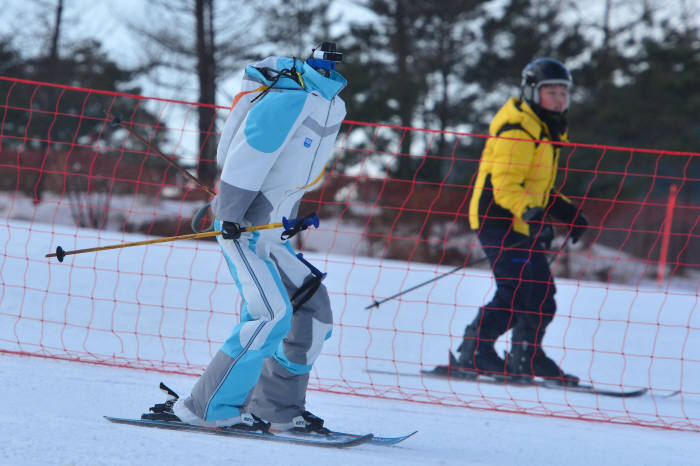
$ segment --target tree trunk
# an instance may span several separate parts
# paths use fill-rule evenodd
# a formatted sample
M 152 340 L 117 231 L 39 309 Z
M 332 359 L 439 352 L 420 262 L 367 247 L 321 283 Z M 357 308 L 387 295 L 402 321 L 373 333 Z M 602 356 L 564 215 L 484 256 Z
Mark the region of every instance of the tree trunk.
M 214 108 L 216 91 L 215 74 L 215 58 L 214 54 L 215 38 L 213 20 L 214 0 L 196 0 L 196 41 L 198 65 L 197 66 L 200 94 L 198 102 L 203 105 L 199 107 L 199 162 L 197 170 L 198 178 L 208 186 L 213 187 L 217 173 L 216 164 L 216 138 L 214 133 L 216 128 L 215 119 L 216 113 Z
M 58 60 L 58 47 L 60 36 L 60 31 L 62 20 L 62 14 L 63 10 L 64 2 L 63 0 L 58 0 L 56 10 L 56 14 L 54 22 L 54 28 L 52 32 L 51 38 L 49 58 L 54 62 Z
M 411 127 L 413 122 L 413 116 L 415 108 L 412 85 L 413 80 L 408 70 L 408 60 L 410 53 L 408 44 L 412 42 L 409 36 L 407 23 L 409 19 L 405 13 L 403 1 L 398 1 L 395 6 L 396 36 L 393 38 L 397 62 L 397 87 L 399 91 L 399 108 L 398 112 L 401 126 Z M 405 131 L 401 142 L 397 176 L 402 179 L 411 179 L 414 174 L 414 164 L 410 155 L 412 142 L 412 131 Z

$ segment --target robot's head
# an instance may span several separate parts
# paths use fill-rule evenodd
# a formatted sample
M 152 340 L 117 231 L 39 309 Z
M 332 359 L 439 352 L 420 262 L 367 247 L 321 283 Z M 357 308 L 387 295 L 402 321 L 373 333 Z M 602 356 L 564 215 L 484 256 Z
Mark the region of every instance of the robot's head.
M 317 69 L 331 70 L 335 70 L 337 63 L 342 62 L 343 54 L 336 51 L 336 44 L 333 42 L 323 42 L 320 48 L 316 48 L 312 49 L 312 53 L 306 61 L 311 66 Z

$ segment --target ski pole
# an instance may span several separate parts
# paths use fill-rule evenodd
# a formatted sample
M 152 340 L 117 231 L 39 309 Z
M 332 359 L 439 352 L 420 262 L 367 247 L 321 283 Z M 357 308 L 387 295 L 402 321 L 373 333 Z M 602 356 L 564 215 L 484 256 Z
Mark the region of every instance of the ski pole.
M 133 136 L 143 144 L 150 150 L 154 152 L 172 166 L 181 172 L 193 182 L 198 185 L 211 195 L 215 197 L 216 193 L 194 176 L 170 158 L 164 154 L 157 148 L 153 146 L 144 138 L 140 135 L 130 126 L 124 123 L 119 116 L 113 116 L 110 112 L 106 112 L 107 117 L 112 120 L 110 124 L 114 126 L 119 126 L 125 129 Z
M 78 254 L 145 245 L 191 239 L 213 237 L 223 234 L 219 230 L 206 232 L 181 235 L 167 237 L 141 241 L 116 244 L 105 246 L 66 251 L 59 245 L 54 253 L 45 254 L 46 258 L 55 257 L 62 263 L 65 256 Z M 283 217 L 283 222 L 252 226 L 241 227 L 241 232 L 246 232 L 284 227 L 286 236 L 285 240 L 301 231 L 306 229 L 310 226 L 318 227 L 319 223 L 318 217 L 314 212 L 306 216 L 295 219 L 287 219 Z
M 381 300 L 376 300 L 370 305 L 366 307 L 365 310 L 377 307 L 383 303 L 407 293 L 445 277 L 463 268 L 473 266 L 488 260 L 488 255 L 479 259 L 457 267 L 438 276 L 418 284 L 412 287 L 397 293 Z M 517 248 L 529 241 L 526 239 L 507 247 L 510 248 Z M 561 252 L 566 242 L 566 238 L 564 242 L 557 252 Z
M 370 305 L 364 308 L 365 310 L 370 309 L 374 307 L 378 307 L 385 302 L 400 296 L 423 286 L 432 282 L 436 281 L 457 271 L 468 266 L 476 265 L 477 264 L 483 262 L 489 258 L 486 256 L 482 258 L 467 264 L 461 265 L 453 269 L 438 276 L 418 284 L 412 287 L 407 289 L 388 297 L 381 300 L 376 300 Z

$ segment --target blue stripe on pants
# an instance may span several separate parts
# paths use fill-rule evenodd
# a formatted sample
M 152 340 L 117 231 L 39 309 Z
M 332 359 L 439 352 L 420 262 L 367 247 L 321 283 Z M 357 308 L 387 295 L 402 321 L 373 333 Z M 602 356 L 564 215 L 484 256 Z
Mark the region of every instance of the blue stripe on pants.
M 226 373 L 220 375 L 221 379 L 215 382 L 216 388 L 206 404 L 205 420 L 217 420 L 239 415 L 238 407 L 243 405 L 249 392 L 259 379 L 264 359 L 271 356 L 289 330 L 292 311 L 292 307 L 275 264 L 269 257 L 261 256 L 260 251 L 268 248 L 257 248 L 260 236 L 256 231 L 251 234 L 245 234 L 237 241 L 219 239 L 219 241 L 231 273 L 244 300 L 241 322 L 235 326 L 231 335 L 220 350 L 232 358 L 231 364 Z M 220 222 L 216 221 L 215 228 L 220 228 Z

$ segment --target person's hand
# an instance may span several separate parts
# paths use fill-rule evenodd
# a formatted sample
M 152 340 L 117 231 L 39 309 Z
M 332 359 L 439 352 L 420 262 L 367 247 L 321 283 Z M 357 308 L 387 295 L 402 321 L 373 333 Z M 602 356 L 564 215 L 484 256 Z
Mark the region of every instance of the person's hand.
M 588 220 L 583 212 L 579 212 L 573 222 L 570 233 L 572 244 L 576 244 L 585 232 L 589 224 Z
M 541 207 L 535 207 L 527 210 L 523 213 L 522 219 L 529 225 L 530 237 L 541 244 L 546 250 L 551 249 L 551 244 L 554 237 L 554 231 L 552 225 L 544 221 L 544 209 Z
M 241 235 L 242 229 L 239 224 L 234 222 L 224 221 L 222 225 L 222 229 L 221 231 L 223 239 L 229 239 L 234 240 L 239 239 Z

